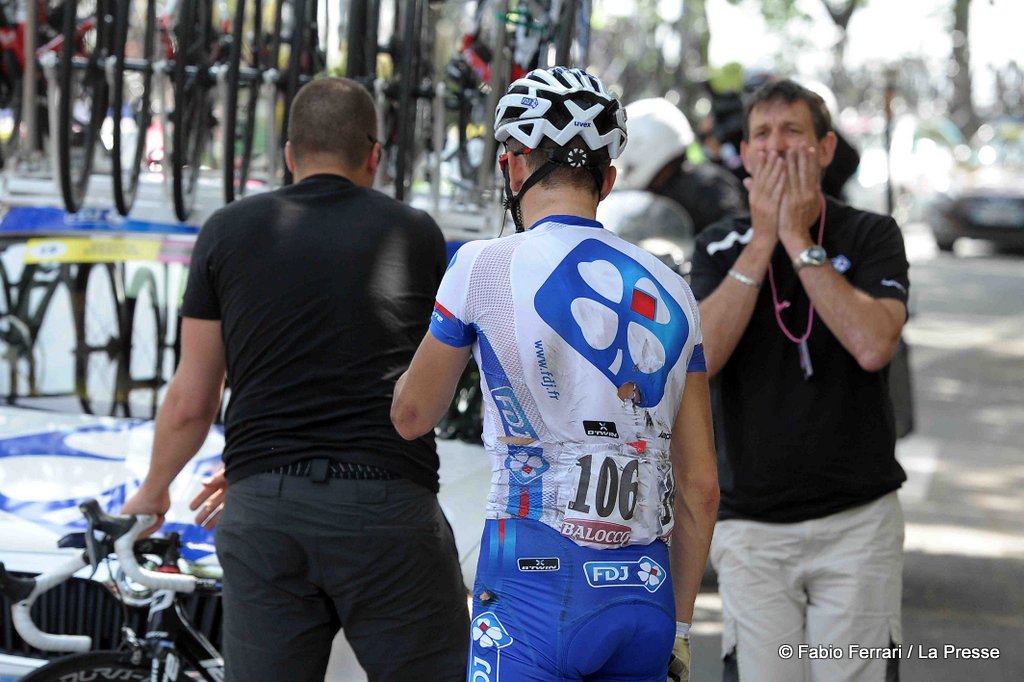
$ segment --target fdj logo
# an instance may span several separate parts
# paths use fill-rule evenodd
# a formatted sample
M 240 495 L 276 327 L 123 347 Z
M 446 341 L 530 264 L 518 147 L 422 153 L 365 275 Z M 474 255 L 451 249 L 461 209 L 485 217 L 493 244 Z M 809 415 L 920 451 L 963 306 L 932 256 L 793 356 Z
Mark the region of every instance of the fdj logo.
M 471 631 L 473 642 L 470 663 L 469 678 L 471 682 L 488 682 L 492 680 L 491 674 L 497 670 L 500 656 L 500 650 L 512 644 L 513 640 L 493 612 L 486 612 L 476 617 L 472 622 Z
M 584 571 L 589 585 L 596 588 L 611 587 L 643 587 L 652 593 L 658 590 L 667 577 L 667 571 L 653 559 L 646 556 L 635 562 L 616 561 L 585 562 Z
M 528 438 L 532 439 L 536 437 L 523 409 L 511 388 L 507 387 L 494 388 L 491 393 L 501 417 L 508 435 L 511 436 Z
M 639 407 L 653 407 L 661 402 L 669 373 L 680 359 L 689 331 L 687 320 L 681 307 L 660 282 L 642 264 L 598 239 L 586 239 L 578 244 L 562 261 L 538 290 L 534 302 L 538 315 L 565 341 L 600 371 L 618 388 L 629 382 L 634 383 L 640 395 L 633 400 Z
M 532 109 L 538 107 L 539 103 L 538 99 L 529 97 L 522 97 L 521 102 L 521 106 Z

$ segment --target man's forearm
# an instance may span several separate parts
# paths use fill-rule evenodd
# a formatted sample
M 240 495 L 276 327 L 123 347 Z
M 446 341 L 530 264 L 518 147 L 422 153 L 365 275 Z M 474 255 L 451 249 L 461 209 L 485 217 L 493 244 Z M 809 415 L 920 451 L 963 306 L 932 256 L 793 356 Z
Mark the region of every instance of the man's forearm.
M 213 412 L 190 409 L 187 403 L 188 397 L 175 390 L 173 383 L 157 415 L 155 426 L 154 439 L 150 468 L 142 485 L 143 489 L 156 492 L 166 490 L 175 478 L 198 451 L 206 439 L 216 414 Z
M 709 548 L 713 533 L 717 513 L 719 494 L 717 481 L 702 481 L 682 485 L 677 493 L 675 526 L 673 530 L 670 556 L 676 606 L 676 620 L 682 622 L 692 622 L 695 599 L 698 593 L 705 569 Z
M 704 348 L 709 376 L 717 374 L 728 361 L 747 328 L 760 293 L 760 287 L 739 280 L 745 277 L 758 285 L 764 281 L 774 244 L 754 240 L 746 246 L 732 268 L 740 277 L 726 276 L 714 292 L 699 304 Z

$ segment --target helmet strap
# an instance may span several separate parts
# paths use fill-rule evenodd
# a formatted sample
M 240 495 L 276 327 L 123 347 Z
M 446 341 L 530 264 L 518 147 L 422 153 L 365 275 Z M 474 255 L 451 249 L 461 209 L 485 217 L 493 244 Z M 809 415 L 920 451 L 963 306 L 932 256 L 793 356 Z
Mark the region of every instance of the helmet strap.
M 557 168 L 559 164 L 549 160 L 526 179 L 517 194 L 512 192 L 509 175 L 508 166 L 503 169 L 505 184 L 505 192 L 504 207 L 511 212 L 517 233 L 524 232 L 525 228 L 521 205 L 522 197 L 528 189 L 543 179 Z

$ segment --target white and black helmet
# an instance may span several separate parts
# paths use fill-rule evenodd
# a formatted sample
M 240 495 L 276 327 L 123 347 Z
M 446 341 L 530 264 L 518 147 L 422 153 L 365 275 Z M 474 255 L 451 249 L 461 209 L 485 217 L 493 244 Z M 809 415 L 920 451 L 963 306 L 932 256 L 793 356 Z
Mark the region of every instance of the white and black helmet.
M 498 102 L 495 117 L 495 139 L 501 143 L 512 137 L 528 148 L 536 149 L 546 137 L 560 147 L 564 147 L 576 137 L 581 138 L 587 149 L 595 153 L 583 165 L 615 159 L 626 145 L 626 114 L 616 97 L 608 92 L 600 79 L 577 68 L 554 67 L 550 69 L 536 69 L 511 84 L 507 92 Z

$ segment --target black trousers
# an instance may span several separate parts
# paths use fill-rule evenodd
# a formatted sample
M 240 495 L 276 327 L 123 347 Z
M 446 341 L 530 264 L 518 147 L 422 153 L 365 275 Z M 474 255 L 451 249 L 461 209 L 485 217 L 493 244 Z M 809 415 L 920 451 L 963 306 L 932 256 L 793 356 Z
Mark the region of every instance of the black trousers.
M 403 479 L 374 481 L 337 479 L 315 482 L 308 477 L 261 473 L 231 484 L 216 533 L 217 554 L 224 571 L 223 653 L 227 680 L 242 682 L 323 681 L 332 641 L 340 627 L 346 636 L 370 681 L 464 681 L 470 631 L 466 595 L 453 536 L 433 492 Z

